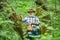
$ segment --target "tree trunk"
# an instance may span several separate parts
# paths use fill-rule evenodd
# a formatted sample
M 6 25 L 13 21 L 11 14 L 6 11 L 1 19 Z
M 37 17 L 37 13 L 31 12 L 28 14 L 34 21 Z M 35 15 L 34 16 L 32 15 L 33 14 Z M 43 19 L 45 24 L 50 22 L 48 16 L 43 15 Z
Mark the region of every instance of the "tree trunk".
M 47 0 L 37 0 L 35 1 L 36 5 L 36 16 L 40 17 L 42 15 L 42 11 L 45 12 L 43 11 L 47 11 L 47 6 L 46 8 Z M 50 26 L 51 25 L 50 21 L 51 19 L 50 15 L 47 15 L 43 16 L 40 20 L 46 24 L 48 24 Z M 43 28 L 42 26 L 41 34 L 43 34 L 47 31 L 46 28 L 45 24 Z
M 16 13 L 12 13 L 9 18 L 11 21 L 14 21 L 14 26 L 15 24 L 14 30 L 19 34 L 22 39 L 23 40 L 24 40 L 23 36 L 22 25 L 23 24 L 22 21 L 22 17 L 20 15 L 16 15 Z
M 41 8 L 42 7 L 36 4 L 36 16 L 39 16 L 43 14 L 41 13 L 43 9 Z
M 36 14 L 37 16 L 41 15 L 41 11 L 43 10 L 47 11 L 47 5 L 46 7 L 47 1 L 48 0 L 37 0 L 35 1 L 36 5 Z

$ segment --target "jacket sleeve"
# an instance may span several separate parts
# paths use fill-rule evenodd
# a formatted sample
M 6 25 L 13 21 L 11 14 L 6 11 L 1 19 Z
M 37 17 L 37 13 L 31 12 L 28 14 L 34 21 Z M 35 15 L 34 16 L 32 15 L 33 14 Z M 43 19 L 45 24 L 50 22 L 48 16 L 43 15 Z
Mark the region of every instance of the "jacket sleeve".
M 28 21 L 27 20 L 27 17 L 26 16 L 25 18 L 21 20 L 24 22 Z
M 36 25 L 39 25 L 40 23 L 39 19 L 40 18 L 36 17 Z

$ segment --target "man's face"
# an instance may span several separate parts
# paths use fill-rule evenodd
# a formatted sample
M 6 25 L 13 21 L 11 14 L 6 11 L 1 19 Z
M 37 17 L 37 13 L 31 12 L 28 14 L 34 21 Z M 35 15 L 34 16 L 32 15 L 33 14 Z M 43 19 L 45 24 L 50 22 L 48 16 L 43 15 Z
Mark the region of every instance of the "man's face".
M 30 12 L 29 15 L 29 16 L 33 17 L 31 16 L 34 16 L 34 12 Z

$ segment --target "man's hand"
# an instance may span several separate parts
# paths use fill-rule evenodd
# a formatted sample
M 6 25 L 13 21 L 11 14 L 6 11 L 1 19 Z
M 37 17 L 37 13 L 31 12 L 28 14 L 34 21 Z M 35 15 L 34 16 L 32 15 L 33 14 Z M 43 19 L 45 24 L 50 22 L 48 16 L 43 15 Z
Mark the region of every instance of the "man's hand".
M 35 27 L 38 29 L 40 29 L 40 27 L 38 26 Z
M 32 22 L 31 24 L 36 24 L 36 22 Z
M 30 25 L 27 27 L 26 27 L 28 31 L 32 31 L 33 29 L 34 28 Z

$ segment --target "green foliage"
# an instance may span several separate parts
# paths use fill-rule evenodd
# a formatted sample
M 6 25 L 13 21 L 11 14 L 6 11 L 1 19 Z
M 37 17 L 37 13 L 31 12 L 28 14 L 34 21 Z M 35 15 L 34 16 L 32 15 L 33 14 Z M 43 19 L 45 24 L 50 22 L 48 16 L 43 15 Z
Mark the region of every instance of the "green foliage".
M 3 3 L 6 4 L 3 9 L 4 10 L 0 12 L 0 39 L 2 40 L 6 39 L 7 40 L 21 40 L 20 35 L 19 37 L 18 33 L 12 28 L 16 26 L 12 25 L 15 23 L 11 21 L 10 21 L 8 17 L 9 17 L 9 13 L 10 14 L 13 12 L 10 8 L 9 6 L 12 6 L 15 11 L 17 14 L 17 15 L 22 14 L 24 18 L 25 17 L 28 15 L 27 11 L 32 8 L 33 9 L 35 10 L 36 8 L 35 3 L 34 5 L 35 0 L 6 0 L 8 1 Z M 49 21 L 46 25 L 46 23 L 41 21 L 41 25 L 40 23 L 41 26 L 45 25 L 47 28 L 48 29 L 52 29 L 54 31 L 50 34 L 51 33 L 46 33 L 41 35 L 41 39 L 39 40 L 60 40 L 59 36 L 60 38 L 60 29 L 59 31 L 60 27 L 60 14 L 59 13 L 55 13 L 55 11 L 58 10 L 60 11 L 60 0 L 57 0 L 57 4 L 55 4 L 55 0 L 47 0 L 47 4 L 48 2 L 47 7 L 48 7 L 52 9 L 54 9 L 54 11 L 51 10 L 50 12 L 50 10 L 46 11 L 42 11 L 42 15 L 38 17 L 41 19 L 45 16 L 48 15 L 50 15 L 51 20 L 47 20 Z M 50 21 L 52 26 L 49 26 L 49 23 Z M 48 19 L 44 19 L 42 20 L 46 20 Z M 56 7 L 54 6 L 57 5 Z M 25 31 L 24 29 L 23 31 Z M 55 10 L 55 9 L 56 9 L 56 10 Z

